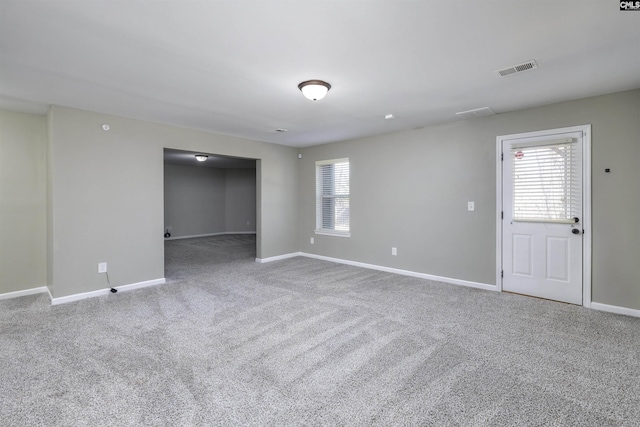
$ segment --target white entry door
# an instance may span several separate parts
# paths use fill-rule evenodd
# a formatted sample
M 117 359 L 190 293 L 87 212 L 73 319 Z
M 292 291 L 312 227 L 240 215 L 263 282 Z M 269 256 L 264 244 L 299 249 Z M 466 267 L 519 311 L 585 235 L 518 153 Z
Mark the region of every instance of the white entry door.
M 584 136 L 582 131 L 519 137 L 502 140 L 502 268 L 502 290 L 581 305 L 583 300 L 583 168 Z

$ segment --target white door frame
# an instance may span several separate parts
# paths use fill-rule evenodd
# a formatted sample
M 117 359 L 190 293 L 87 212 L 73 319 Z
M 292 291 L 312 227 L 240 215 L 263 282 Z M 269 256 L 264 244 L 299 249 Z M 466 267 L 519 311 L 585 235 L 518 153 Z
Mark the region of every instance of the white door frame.
M 503 182 L 503 172 L 502 151 L 503 141 L 507 140 L 534 137 L 549 136 L 561 133 L 576 132 L 583 132 L 583 181 L 582 185 L 583 197 L 583 217 L 581 221 L 584 230 L 583 239 L 582 261 L 583 269 L 583 307 L 591 308 L 591 249 L 592 245 L 591 232 L 591 124 L 515 134 L 496 136 L 497 148 L 496 171 L 496 289 L 502 293 L 503 284 L 502 271 L 503 271 L 502 258 L 502 226 L 503 196 L 502 192 Z

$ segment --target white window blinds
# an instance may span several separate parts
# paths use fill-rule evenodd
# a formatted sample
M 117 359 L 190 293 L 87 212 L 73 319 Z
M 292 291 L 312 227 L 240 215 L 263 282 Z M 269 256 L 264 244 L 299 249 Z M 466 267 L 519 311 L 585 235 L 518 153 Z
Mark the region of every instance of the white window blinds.
M 561 140 L 544 142 L 536 145 L 520 146 L 516 144 L 511 147 L 513 182 L 513 219 L 523 221 L 562 222 L 574 222 L 573 218 L 581 215 L 579 211 L 581 204 L 581 184 L 577 173 L 581 160 L 580 154 L 577 150 L 578 145 L 571 137 Z
M 336 159 L 334 160 L 320 161 L 316 162 L 316 231 L 321 232 L 328 232 L 332 234 L 349 234 L 349 219 L 350 215 L 349 204 L 349 174 L 349 159 Z

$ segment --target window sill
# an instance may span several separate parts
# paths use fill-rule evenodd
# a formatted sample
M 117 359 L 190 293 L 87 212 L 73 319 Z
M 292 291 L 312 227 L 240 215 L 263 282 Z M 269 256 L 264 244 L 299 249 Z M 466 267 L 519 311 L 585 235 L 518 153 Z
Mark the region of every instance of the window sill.
M 315 234 L 316 234 L 339 237 L 351 237 L 351 236 L 350 232 L 331 231 L 327 230 L 314 230 Z

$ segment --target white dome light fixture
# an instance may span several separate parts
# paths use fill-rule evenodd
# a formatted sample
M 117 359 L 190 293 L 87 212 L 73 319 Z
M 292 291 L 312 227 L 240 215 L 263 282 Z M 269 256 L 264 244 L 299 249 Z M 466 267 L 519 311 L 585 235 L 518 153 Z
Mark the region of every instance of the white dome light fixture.
M 298 87 L 302 92 L 305 97 L 309 99 L 314 101 L 319 100 L 325 97 L 327 93 L 331 88 L 330 84 L 321 80 L 309 80 L 303 82 L 298 85 Z
M 208 156 L 206 155 L 198 154 L 194 157 L 198 160 L 196 161 L 202 162 L 206 161 L 208 158 Z

